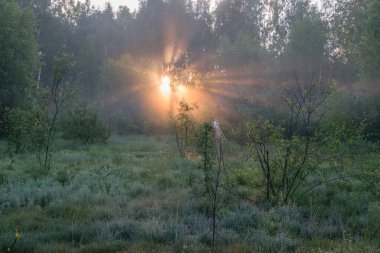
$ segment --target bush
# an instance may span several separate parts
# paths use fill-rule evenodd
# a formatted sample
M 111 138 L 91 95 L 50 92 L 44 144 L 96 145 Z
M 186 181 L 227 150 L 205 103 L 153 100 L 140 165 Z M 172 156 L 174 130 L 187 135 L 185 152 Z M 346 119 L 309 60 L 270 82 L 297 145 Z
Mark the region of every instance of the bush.
M 108 140 L 110 136 L 111 132 L 109 128 L 106 124 L 100 117 L 96 111 L 96 110 L 87 105 L 83 104 L 78 106 L 73 110 L 69 113 L 68 118 L 64 124 L 63 133 L 64 131 L 64 138 L 79 140 L 85 143 L 89 143 L 104 142 Z
M 42 112 L 36 108 L 26 109 L 20 107 L 7 110 L 5 118 L 5 128 L 6 138 L 8 146 L 8 150 L 11 154 L 18 153 L 30 150 L 39 150 L 39 149 L 44 141 L 43 131 L 45 127 L 45 123 L 43 117 Z

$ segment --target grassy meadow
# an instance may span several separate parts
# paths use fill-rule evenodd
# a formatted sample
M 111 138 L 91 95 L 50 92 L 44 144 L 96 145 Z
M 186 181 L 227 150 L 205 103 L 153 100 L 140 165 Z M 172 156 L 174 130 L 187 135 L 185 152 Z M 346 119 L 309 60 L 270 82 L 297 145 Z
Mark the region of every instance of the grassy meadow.
M 164 252 L 187 253 L 276 253 L 280 252 L 309 253 L 380 253 L 380 0 L 0 0 L 0 253 L 157 253 Z
M 179 157 L 173 136 L 136 136 L 114 136 L 105 144 L 84 145 L 60 139 L 56 142 L 50 171 L 41 170 L 35 154 L 29 153 L 19 154 L 11 160 L 6 152 L 6 142 L 0 142 L 0 250 L 6 252 L 15 239 L 15 231 L 21 231 L 21 236 L 12 248 L 13 252 L 211 252 L 211 222 L 207 200 L 194 194 L 188 178 L 198 177 L 200 172 L 197 166 L 199 158 L 191 153 L 185 158 Z M 284 205 L 262 201 L 263 195 L 254 186 L 258 178 L 258 167 L 237 144 L 226 142 L 226 155 L 225 162 L 233 182 L 233 192 L 223 191 L 221 206 L 217 214 L 216 252 L 380 252 L 380 209 L 379 182 L 374 180 L 379 177 L 380 154 L 373 152 L 365 152 L 357 158 L 346 157 L 346 172 L 359 169 L 373 172 L 369 177 L 355 176 L 321 184 L 309 192 L 296 195 L 296 201 Z M 325 176 L 331 174 L 326 166 Z M 313 185 L 313 176 L 309 180 Z

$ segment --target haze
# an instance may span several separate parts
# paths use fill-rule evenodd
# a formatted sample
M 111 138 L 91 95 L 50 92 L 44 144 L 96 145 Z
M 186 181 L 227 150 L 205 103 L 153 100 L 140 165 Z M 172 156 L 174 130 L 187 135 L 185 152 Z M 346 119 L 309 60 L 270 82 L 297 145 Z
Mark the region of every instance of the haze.
M 380 0 L 216 0 L 217 8 L 208 0 L 111 0 L 110 4 L 102 0 L 0 0 L 0 252 L 23 253 L 150 253 L 202 253 L 355 252 L 380 252 Z
M 132 12 L 136 10 L 137 10 L 139 4 L 139 0 L 93 0 L 92 2 L 95 6 L 97 8 L 103 9 L 105 3 L 110 2 L 113 7 L 116 8 L 122 5 L 126 5 Z M 212 7 L 215 3 L 215 0 L 211 0 Z M 86 0 L 82 0 L 83 3 Z

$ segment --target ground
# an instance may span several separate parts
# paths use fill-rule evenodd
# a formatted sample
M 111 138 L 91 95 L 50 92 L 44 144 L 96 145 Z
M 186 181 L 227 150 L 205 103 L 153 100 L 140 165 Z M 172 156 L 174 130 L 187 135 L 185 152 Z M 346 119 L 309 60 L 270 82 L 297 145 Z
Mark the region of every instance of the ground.
M 211 252 L 211 222 L 208 202 L 194 193 L 189 184 L 189 178 L 199 175 L 197 156 L 191 155 L 184 159 L 177 154 L 174 137 L 170 136 L 113 136 L 106 144 L 85 145 L 59 139 L 56 144 L 50 171 L 41 170 L 35 154 L 18 154 L 12 161 L 7 154 L 5 142 L 0 142 L 0 250 L 6 251 L 13 243 L 16 231 L 21 231 L 21 237 L 12 248 L 13 252 Z M 264 202 L 254 187 L 258 172 L 253 162 L 242 153 L 237 145 L 228 144 L 226 164 L 236 182 L 235 189 L 240 197 L 224 192 L 222 205 L 218 212 L 217 237 L 217 252 L 380 252 L 380 202 L 377 192 L 378 182 L 369 187 L 363 178 L 354 178 L 325 184 L 317 187 L 311 192 L 286 205 Z M 362 156 L 361 166 L 374 167 L 380 164 L 380 155 Z

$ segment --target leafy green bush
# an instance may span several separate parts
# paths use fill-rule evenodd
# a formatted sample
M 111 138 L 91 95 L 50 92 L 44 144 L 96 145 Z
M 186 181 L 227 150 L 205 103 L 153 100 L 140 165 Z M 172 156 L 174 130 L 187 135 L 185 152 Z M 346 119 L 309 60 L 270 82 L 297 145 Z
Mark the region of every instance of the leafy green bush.
M 326 113 L 326 118 L 323 124 L 324 129 L 333 130 L 338 126 L 344 126 L 347 130 L 351 127 L 354 131 L 357 127 L 365 139 L 372 141 L 380 140 L 379 123 L 380 125 L 380 115 L 379 111 L 380 105 L 376 92 L 372 92 L 366 91 L 362 93 L 353 94 L 343 90 L 337 90 L 329 96 L 323 109 Z
M 110 136 L 111 132 L 109 128 L 105 122 L 101 119 L 96 110 L 87 105 L 83 104 L 78 106 L 73 110 L 69 114 L 68 118 L 64 124 L 63 130 L 65 138 L 79 140 L 85 143 L 89 143 L 104 142 L 108 140 Z
M 11 154 L 18 153 L 30 150 L 34 150 L 38 149 L 44 141 L 43 131 L 45 127 L 45 122 L 43 118 L 42 112 L 36 108 L 26 109 L 20 107 L 7 110 L 5 120 L 5 128 L 6 138 L 8 145 L 8 150 Z
M 174 118 L 175 124 L 175 133 L 178 150 L 181 157 L 185 157 L 186 153 L 187 153 L 189 144 L 190 134 L 193 129 L 194 119 L 193 121 L 192 111 L 198 108 L 196 104 L 192 105 L 188 103 L 183 99 L 182 98 L 179 102 L 178 113 Z

